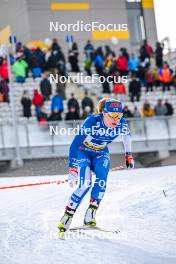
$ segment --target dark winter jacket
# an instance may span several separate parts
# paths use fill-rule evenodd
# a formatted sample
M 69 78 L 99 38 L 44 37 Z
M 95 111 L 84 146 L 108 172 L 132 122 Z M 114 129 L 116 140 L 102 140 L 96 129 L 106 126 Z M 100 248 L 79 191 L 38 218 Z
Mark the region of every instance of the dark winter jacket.
M 4 102 L 9 102 L 9 87 L 6 81 L 5 80 L 1 80 L 0 83 L 0 92 L 3 94 L 4 98 Z
M 129 118 L 133 117 L 133 115 L 130 110 L 123 110 L 123 114 L 124 118 Z
M 25 117 L 29 117 L 27 118 L 31 117 L 31 103 L 32 105 L 31 99 L 24 96 L 21 100 L 21 103 L 23 107 L 23 116 Z
M 50 116 L 48 120 L 49 121 L 61 121 L 62 120 L 61 113 L 60 112 L 56 113 L 53 112 Z
M 173 115 L 174 111 L 174 110 L 171 104 L 169 103 L 165 103 L 166 109 L 167 107 L 167 111 L 166 115 Z
M 79 112 L 68 112 L 66 115 L 65 120 L 79 120 L 80 118 L 80 117 L 78 113 Z
M 40 90 L 42 94 L 46 97 L 50 96 L 52 92 L 52 89 L 50 81 L 46 78 L 44 78 L 40 83 Z
M 79 105 L 78 101 L 74 98 L 70 98 L 68 102 L 68 109 L 71 109 L 69 108 L 74 107 L 78 113 L 79 111 Z
M 91 110 L 92 113 L 94 109 L 94 105 L 92 99 L 89 97 L 87 96 L 83 98 L 85 99 L 82 100 L 82 109 L 84 110 L 86 106 L 90 106 Z
M 136 80 L 132 80 L 129 85 L 129 93 L 131 93 L 133 95 L 139 95 L 141 92 L 141 86 L 140 82 Z

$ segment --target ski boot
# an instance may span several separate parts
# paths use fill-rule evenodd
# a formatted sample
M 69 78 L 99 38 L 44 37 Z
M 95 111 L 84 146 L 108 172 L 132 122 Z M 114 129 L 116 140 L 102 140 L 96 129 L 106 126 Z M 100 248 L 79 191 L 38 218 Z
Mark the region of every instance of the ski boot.
M 57 226 L 59 230 L 59 235 L 61 239 L 64 239 L 64 235 L 67 230 L 68 230 L 72 220 L 73 216 L 75 212 L 75 210 L 68 207 L 67 206 L 64 214 Z
M 90 202 L 90 204 L 85 214 L 84 221 L 84 225 L 92 227 L 95 227 L 96 225 L 96 219 L 95 221 L 96 212 L 98 208 L 99 204 L 97 200 L 93 199 L 91 199 Z

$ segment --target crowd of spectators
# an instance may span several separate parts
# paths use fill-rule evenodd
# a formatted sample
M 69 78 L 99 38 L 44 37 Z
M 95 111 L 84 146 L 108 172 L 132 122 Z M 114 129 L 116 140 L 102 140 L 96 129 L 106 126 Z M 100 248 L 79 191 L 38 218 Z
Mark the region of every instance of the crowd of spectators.
M 24 83 L 29 74 L 34 78 L 42 77 L 39 87 L 34 90 L 33 98 L 30 97 L 27 91 L 24 91 L 21 101 L 24 116 L 29 118 L 32 115 L 31 106 L 35 105 L 35 112 L 38 120 L 58 121 L 63 119 L 68 120 L 82 119 L 94 111 L 94 103 L 86 91 L 80 106 L 73 93 L 70 99 L 66 99 L 65 90 L 65 84 L 58 83 L 55 95 L 52 97 L 52 87 L 48 77 L 50 72 L 58 75 L 68 77 L 68 72 L 67 61 L 69 62 L 71 72 L 80 73 L 80 65 L 79 60 L 80 54 L 78 46 L 76 42 L 74 42 L 68 52 L 68 57 L 66 61 L 65 55 L 56 39 L 54 39 L 49 49 L 46 52 L 39 48 L 35 48 L 29 49 L 20 42 L 16 44 L 16 53 L 10 56 L 13 73 L 17 83 Z M 163 92 L 168 91 L 173 87 L 176 88 L 176 74 L 167 62 L 163 61 L 163 44 L 157 42 L 154 50 L 145 40 L 141 47 L 138 54 L 129 54 L 126 48 L 121 48 L 118 55 L 108 46 L 95 48 L 89 39 L 84 48 L 84 66 L 85 74 L 91 76 L 94 71 L 101 76 L 105 77 L 112 76 L 120 77 L 127 76 L 129 81 L 128 86 L 121 81 L 114 83 L 112 87 L 106 80 L 102 85 L 102 93 L 112 93 L 116 94 L 118 98 L 123 98 L 123 96 L 128 94 L 131 102 L 140 102 L 142 88 L 143 86 L 146 92 L 156 90 L 161 86 Z M 167 100 L 163 105 L 162 100 L 159 99 L 157 104 L 153 109 L 149 102 L 145 102 L 141 110 L 135 107 L 133 111 L 126 106 L 124 108 L 124 116 L 131 117 L 169 115 L 173 115 L 173 107 Z M 0 57 L 0 102 L 9 102 L 9 90 L 8 83 L 9 79 L 7 62 L 6 58 Z M 44 102 L 51 100 L 51 113 L 49 117 L 44 110 Z M 68 100 L 68 112 L 63 115 L 64 109 L 63 100 Z M 155 60 L 154 64 L 151 63 Z
M 30 99 L 28 92 L 24 91 L 21 102 L 23 109 L 23 116 L 29 118 L 31 117 L 32 113 L 31 109 L 32 103 L 35 107 L 35 111 L 37 118 L 39 122 L 55 121 L 68 120 L 76 120 L 85 119 L 89 114 L 93 113 L 95 108 L 94 103 L 86 90 L 80 105 L 73 92 L 67 102 L 67 106 L 68 112 L 65 112 L 64 109 L 63 99 L 61 95 L 57 91 L 51 99 L 51 114 L 49 115 L 45 112 L 44 107 L 44 103 L 46 99 L 38 90 L 34 90 L 33 98 Z M 157 103 L 154 107 L 147 101 L 145 101 L 141 109 L 139 109 L 135 105 L 133 110 L 129 109 L 126 104 L 123 109 L 123 114 L 125 118 L 132 118 L 130 117 L 138 118 L 142 117 L 163 116 L 169 116 L 173 115 L 174 111 L 173 106 L 166 99 L 163 103 L 161 99 L 158 99 Z
M 48 116 L 44 109 L 44 103 L 46 99 L 42 94 L 42 93 L 37 90 L 34 90 L 33 98 L 30 99 L 29 93 L 25 90 L 21 99 L 21 102 L 23 110 L 23 116 L 29 118 L 30 118 L 32 114 L 31 108 L 33 104 L 35 107 L 35 111 L 38 121 L 42 122 L 53 121 L 70 120 L 74 120 L 85 119 L 89 114 L 93 113 L 94 109 L 94 105 L 93 100 L 89 96 L 87 91 L 85 91 L 85 95 L 81 102 L 81 106 L 80 108 L 79 103 L 75 96 L 73 92 L 68 100 L 67 105 L 68 112 L 64 114 L 64 108 L 63 99 L 61 95 L 57 91 L 55 94 L 51 99 L 51 114 Z
M 125 106 L 123 110 L 123 113 L 124 117 L 128 118 L 135 117 L 135 118 L 142 117 L 162 116 L 169 116 L 173 115 L 174 110 L 172 105 L 167 101 L 169 100 L 165 100 L 164 104 L 161 99 L 158 99 L 157 103 L 153 108 L 151 105 L 148 101 L 145 101 L 143 105 L 142 109 L 139 109 L 135 106 L 133 111 L 129 110 L 128 106 Z

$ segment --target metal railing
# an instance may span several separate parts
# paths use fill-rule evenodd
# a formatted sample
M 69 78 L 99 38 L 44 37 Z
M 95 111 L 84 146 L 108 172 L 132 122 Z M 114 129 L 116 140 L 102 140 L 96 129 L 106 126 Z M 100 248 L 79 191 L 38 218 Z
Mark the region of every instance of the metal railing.
M 58 156 L 67 156 L 69 147 L 74 137 L 82 123 L 82 120 L 72 121 L 62 121 L 46 123 L 40 123 L 28 120 L 22 122 L 18 122 L 18 131 L 20 151 L 22 159 L 27 158 L 47 157 Z M 142 118 L 131 118 L 127 119 L 131 132 L 133 144 L 133 151 L 137 152 L 154 151 L 176 149 L 176 116 L 169 117 L 163 116 L 162 117 Z M 12 123 L 7 122 L 0 125 L 0 160 L 13 159 L 16 157 L 15 146 L 15 137 L 13 131 L 13 127 Z M 121 138 L 119 137 L 114 142 L 114 144 L 110 144 L 110 150 L 114 153 L 121 153 L 123 149 Z

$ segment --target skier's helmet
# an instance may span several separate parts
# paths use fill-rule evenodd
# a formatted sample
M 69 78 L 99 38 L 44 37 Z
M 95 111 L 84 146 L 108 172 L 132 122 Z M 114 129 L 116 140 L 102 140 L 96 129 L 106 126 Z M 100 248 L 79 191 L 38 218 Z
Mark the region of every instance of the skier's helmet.
M 114 118 L 118 118 L 116 117 L 121 118 L 123 115 L 123 111 L 122 104 L 119 100 L 113 99 L 107 99 L 104 106 L 104 112 L 110 114 L 108 115 Z

